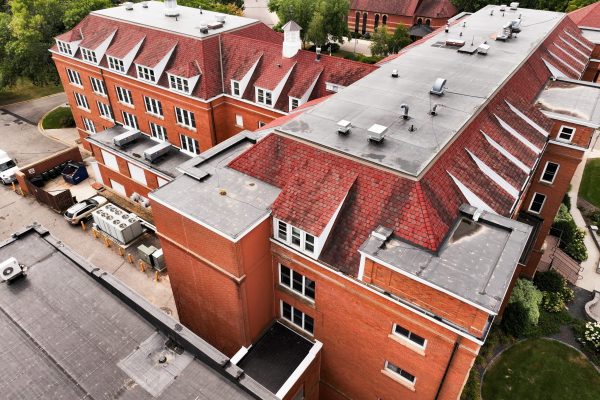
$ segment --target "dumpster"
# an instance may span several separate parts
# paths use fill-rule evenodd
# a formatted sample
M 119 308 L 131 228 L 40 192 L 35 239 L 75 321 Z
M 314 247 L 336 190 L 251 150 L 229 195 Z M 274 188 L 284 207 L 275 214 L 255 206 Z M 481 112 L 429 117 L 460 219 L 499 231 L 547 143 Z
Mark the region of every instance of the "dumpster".
M 84 165 L 80 163 L 70 162 L 69 161 L 62 171 L 62 175 L 64 180 L 68 183 L 75 185 L 88 178 L 88 174 L 86 169 Z

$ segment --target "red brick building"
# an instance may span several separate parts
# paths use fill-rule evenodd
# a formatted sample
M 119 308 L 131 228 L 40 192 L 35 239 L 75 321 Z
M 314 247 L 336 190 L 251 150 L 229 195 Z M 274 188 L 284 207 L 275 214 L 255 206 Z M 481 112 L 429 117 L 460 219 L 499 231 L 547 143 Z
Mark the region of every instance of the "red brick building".
M 399 0 L 395 1 L 383 0 L 351 0 L 348 18 L 348 27 L 351 32 L 362 34 L 371 33 L 380 26 L 385 25 L 391 30 L 395 30 L 397 26 L 402 25 L 415 30 L 411 35 L 420 37 L 446 24 L 450 18 L 457 14 L 457 10 L 450 0 Z
M 299 30 L 296 24 L 288 24 L 283 36 L 256 20 L 184 7 L 175 8 L 177 16 L 166 16 L 162 2 L 146 2 L 130 6 L 122 6 L 93 12 L 70 31 L 56 38 L 56 44 L 51 51 L 70 104 L 84 146 L 92 151 L 98 163 L 94 165 L 97 180 L 124 196 L 145 199 L 150 191 L 163 185 L 178 175 L 177 165 L 243 130 L 254 130 L 312 100 L 334 93 L 375 70 L 375 66 L 300 50 Z M 138 130 L 141 134 L 118 139 L 122 145 L 115 144 L 114 137 L 127 134 Z M 154 154 L 167 153 L 155 158 L 144 156 L 145 151 Z
M 586 71 L 584 75 L 584 79 L 593 82 L 600 83 L 600 1 L 569 13 L 569 17 L 578 25 L 581 30 L 583 36 L 593 44 L 594 48 L 591 58 Z
M 306 399 L 458 399 L 471 367 L 518 275 L 533 277 L 547 233 L 575 169 L 600 122 L 596 109 L 599 87 L 581 80 L 594 48 L 566 14 L 524 9 L 512 10 L 489 6 L 381 63 L 380 68 L 336 94 L 308 105 L 254 133 L 242 132 L 180 166 L 181 176 L 150 194 L 181 321 L 228 355 L 251 346 L 274 318 L 308 338 L 322 343 L 319 370 L 307 369 L 305 374 L 318 378 L 318 385 L 300 378 L 292 391 L 300 390 Z M 575 103 L 583 97 L 590 100 L 584 105 Z M 576 117 L 567 111 L 578 105 Z

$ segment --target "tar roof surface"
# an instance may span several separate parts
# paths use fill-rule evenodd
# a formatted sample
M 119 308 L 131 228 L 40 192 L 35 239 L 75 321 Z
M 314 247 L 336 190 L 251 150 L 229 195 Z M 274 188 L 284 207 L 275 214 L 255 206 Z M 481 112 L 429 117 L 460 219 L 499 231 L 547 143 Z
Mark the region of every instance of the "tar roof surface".
M 279 129 L 283 132 L 413 176 L 419 176 L 438 154 L 470 120 L 473 116 L 543 41 L 565 16 L 561 13 L 524 9 L 502 13 L 496 9 L 494 15 L 489 15 L 493 6 L 488 6 L 451 27 L 449 33 L 441 31 L 402 55 L 384 64 L 378 69 Z M 491 48 L 486 56 L 458 53 L 456 47 L 438 46 L 448 39 L 462 39 L 477 46 L 485 40 Z M 520 13 L 523 19 L 522 30 L 517 39 L 502 42 L 492 39 L 508 21 L 518 18 Z M 373 123 L 389 127 L 384 143 L 369 143 L 367 130 Z M 447 79 L 447 91 L 442 97 L 429 94 L 435 80 L 440 77 Z M 346 136 L 337 135 L 337 122 L 343 119 L 352 122 L 352 132 Z M 408 105 L 410 120 L 402 119 L 402 104 Z M 433 116 L 429 113 L 433 104 L 440 104 L 437 115 Z M 401 71 L 400 78 L 391 78 L 392 68 Z
M 591 83 L 564 79 L 557 79 L 559 80 L 549 82 L 537 98 L 536 107 L 550 115 L 562 115 L 562 116 L 591 123 L 595 125 L 600 125 L 600 85 Z
M 499 310 L 531 231 L 531 226 L 484 211 L 477 222 L 470 220 L 475 208 L 468 206 L 461 206 L 464 214 L 460 217 L 437 254 L 425 251 L 396 238 L 389 239 L 386 243 L 372 235 L 361 248 L 361 251 L 377 259 L 387 263 L 409 275 L 414 276 L 493 312 L 498 312 Z
M 150 194 L 151 199 L 178 210 L 186 216 L 198 221 L 226 235 L 230 238 L 236 239 L 255 223 L 269 215 L 271 206 L 281 191 L 279 188 L 227 167 L 230 161 L 252 146 L 253 141 L 242 133 L 221 143 L 181 166 L 180 169 L 184 174 Z
M 583 36 L 591 42 L 596 44 L 600 44 L 600 29 L 581 29 L 581 32 Z
M 18 239 L 0 243 L 0 261 L 13 256 L 28 268 L 26 278 L 9 285 L 0 283 L 0 355 L 3 371 L 0 381 L 0 391 L 4 399 L 107 399 L 151 400 L 156 398 L 174 400 L 201 399 L 252 399 L 242 389 L 196 358 L 187 365 L 163 390 L 161 395 L 154 398 L 117 365 L 157 331 L 155 327 L 96 281 L 73 261 L 72 254 L 62 252 L 62 244 L 50 235 L 42 236 L 31 229 Z M 138 374 L 147 372 L 140 367 Z
M 115 126 L 93 135 L 88 138 L 88 141 L 103 148 L 117 153 L 137 163 L 140 163 L 151 169 L 173 178 L 180 175 L 177 167 L 190 159 L 191 157 L 173 147 L 169 153 L 152 163 L 146 160 L 144 156 L 144 151 L 160 143 L 144 134 L 133 142 L 121 148 L 117 146 L 113 143 L 113 138 L 130 130 L 120 125 Z
M 124 6 L 120 6 L 94 11 L 91 14 L 128 22 L 148 27 L 155 28 L 199 38 L 209 37 L 214 35 L 257 23 L 257 20 L 249 18 L 231 15 L 226 15 L 225 25 L 221 28 L 209 30 L 209 34 L 201 34 L 198 28 L 200 24 L 207 23 L 216 22 L 216 17 L 224 14 L 211 11 L 203 10 L 201 15 L 199 9 L 182 6 L 178 6 L 179 14 L 177 18 L 164 16 L 164 11 L 165 7 L 163 2 L 153 1 L 147 1 L 148 8 L 143 8 L 141 3 L 137 3 L 133 5 L 133 10 L 128 11 Z

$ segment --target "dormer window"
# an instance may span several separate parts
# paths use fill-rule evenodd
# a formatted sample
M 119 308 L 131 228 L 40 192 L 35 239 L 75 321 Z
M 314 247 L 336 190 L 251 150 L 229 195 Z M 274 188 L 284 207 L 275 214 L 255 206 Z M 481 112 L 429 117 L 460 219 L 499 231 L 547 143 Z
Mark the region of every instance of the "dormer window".
M 171 89 L 176 91 L 186 93 L 184 94 L 189 94 L 190 88 L 189 82 L 188 79 L 173 75 L 169 74 L 169 84 Z
M 268 106 L 272 106 L 272 92 L 261 88 L 256 88 L 256 102 L 260 104 L 263 104 Z
M 61 54 L 63 54 L 71 56 L 72 54 L 71 48 L 70 44 L 62 41 L 57 40 L 56 42 L 57 42 L 58 49 Z
M 81 51 L 83 59 L 89 62 L 96 64 L 98 63 L 96 55 L 94 51 L 88 49 L 82 48 L 81 47 Z
M 326 82 L 326 90 L 332 92 L 336 93 L 346 87 L 343 86 L 328 82 Z
M 289 100 L 290 100 L 289 105 L 289 110 L 291 111 L 299 107 L 300 103 L 300 99 L 292 97 L 290 97 Z
M 155 77 L 154 70 L 145 66 L 139 65 L 137 65 L 137 74 L 139 79 L 150 82 L 155 83 Z
M 276 239 L 298 249 L 313 256 L 315 252 L 315 244 L 316 240 L 315 236 L 303 231 L 300 229 L 278 219 L 274 219 Z
M 231 83 L 231 89 L 233 96 L 239 97 L 241 96 L 240 87 L 240 82 L 238 81 L 232 80 Z
M 108 56 L 107 59 L 108 59 L 108 63 L 109 69 L 117 72 L 124 73 L 126 72 L 125 69 L 123 60 L 114 57 Z

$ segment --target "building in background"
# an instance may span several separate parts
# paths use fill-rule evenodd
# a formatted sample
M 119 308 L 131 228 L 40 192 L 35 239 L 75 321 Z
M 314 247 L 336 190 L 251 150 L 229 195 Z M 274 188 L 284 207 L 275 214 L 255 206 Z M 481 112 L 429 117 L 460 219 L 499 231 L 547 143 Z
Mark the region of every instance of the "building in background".
M 121 195 L 138 199 L 145 204 L 148 193 L 170 181 L 179 174 L 176 166 L 243 130 L 254 130 L 310 101 L 336 92 L 375 70 L 375 66 L 301 50 L 300 27 L 293 23 L 287 24 L 282 35 L 253 19 L 176 6 L 168 8 L 161 2 L 150 1 L 92 12 L 70 31 L 58 36 L 51 52 L 69 101 L 84 146 L 93 152 L 97 162 L 94 167 L 97 179 Z
M 585 7 L 569 13 L 569 17 L 579 26 L 584 37 L 590 41 L 593 44 L 594 48 L 590 62 L 584 76 L 584 79 L 593 82 L 600 83 L 600 2 L 596 2 Z

